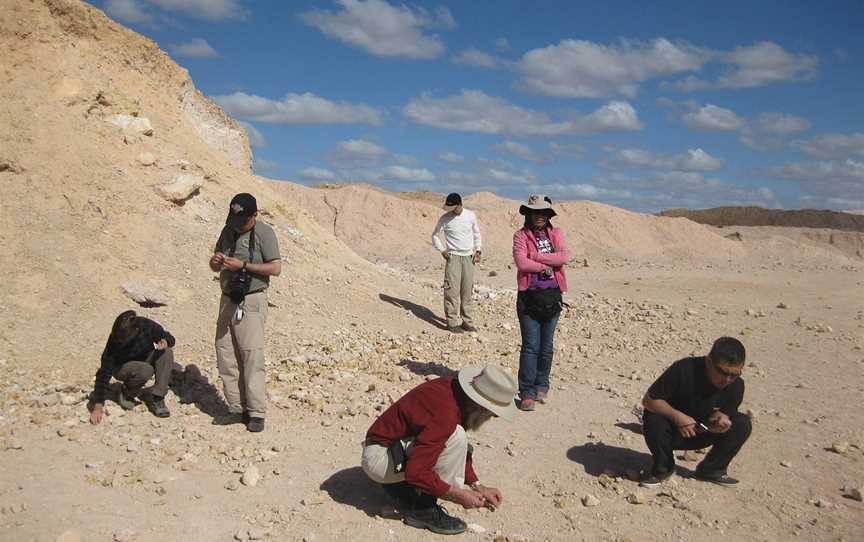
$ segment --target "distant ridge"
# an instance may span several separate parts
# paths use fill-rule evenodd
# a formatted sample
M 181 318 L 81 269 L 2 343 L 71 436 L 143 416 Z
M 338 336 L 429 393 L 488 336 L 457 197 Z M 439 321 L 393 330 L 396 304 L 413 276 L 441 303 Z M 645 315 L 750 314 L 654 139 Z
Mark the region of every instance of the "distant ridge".
M 719 207 L 704 210 L 672 209 L 658 213 L 659 216 L 676 217 L 683 217 L 698 223 L 716 226 L 772 226 L 820 228 L 860 232 L 864 232 L 864 215 L 825 210 L 806 209 L 798 210 L 783 210 L 767 209 L 759 207 Z

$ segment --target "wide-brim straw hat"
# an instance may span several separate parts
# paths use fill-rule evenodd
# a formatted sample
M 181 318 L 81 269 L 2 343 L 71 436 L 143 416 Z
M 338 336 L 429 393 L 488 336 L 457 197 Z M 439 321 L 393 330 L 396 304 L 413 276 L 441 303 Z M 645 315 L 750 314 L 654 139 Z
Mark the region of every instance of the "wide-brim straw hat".
M 528 199 L 526 204 L 522 204 L 519 209 L 520 214 L 525 215 L 530 211 L 544 211 L 550 218 L 556 216 L 557 214 L 552 207 L 552 202 L 548 195 L 540 194 L 531 194 Z
M 516 412 L 515 396 L 517 389 L 516 379 L 510 373 L 495 365 L 488 365 L 484 367 L 465 367 L 458 372 L 458 380 L 463 390 L 471 400 L 490 411 L 497 416 L 511 421 Z

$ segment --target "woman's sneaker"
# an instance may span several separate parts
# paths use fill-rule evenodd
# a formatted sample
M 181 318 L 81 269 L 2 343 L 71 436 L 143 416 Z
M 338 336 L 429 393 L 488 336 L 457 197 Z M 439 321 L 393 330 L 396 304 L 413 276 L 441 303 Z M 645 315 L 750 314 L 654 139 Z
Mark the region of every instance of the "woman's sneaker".
M 411 526 L 423 529 L 427 529 L 437 534 L 448 535 L 454 535 L 462 533 L 467 529 L 466 523 L 459 518 L 449 515 L 441 505 L 436 504 L 428 508 L 416 509 L 404 512 L 403 517 L 404 522 Z
M 639 486 L 648 488 L 655 487 L 660 485 L 671 477 L 674 472 L 670 471 L 669 472 L 659 473 L 646 473 L 640 480 Z

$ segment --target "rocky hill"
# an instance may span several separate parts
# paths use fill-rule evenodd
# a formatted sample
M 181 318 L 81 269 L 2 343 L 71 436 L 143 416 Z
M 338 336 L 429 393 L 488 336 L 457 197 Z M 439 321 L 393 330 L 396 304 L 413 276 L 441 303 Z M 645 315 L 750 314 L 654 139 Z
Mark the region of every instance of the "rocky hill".
M 683 217 L 698 223 L 721 227 L 726 226 L 775 226 L 832 229 L 859 232 L 864 232 L 864 216 L 857 212 L 840 212 L 828 210 L 816 210 L 812 209 L 790 210 L 767 209 L 758 207 L 720 207 L 708 209 L 697 210 L 681 209 L 674 209 L 661 212 L 659 216 L 676 217 Z

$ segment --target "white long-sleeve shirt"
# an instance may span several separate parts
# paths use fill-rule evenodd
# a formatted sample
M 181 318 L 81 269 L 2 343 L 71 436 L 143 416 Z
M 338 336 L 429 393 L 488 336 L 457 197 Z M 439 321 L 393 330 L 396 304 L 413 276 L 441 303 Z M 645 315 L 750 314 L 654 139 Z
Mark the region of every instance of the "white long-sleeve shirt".
M 433 231 L 432 240 L 434 246 L 440 253 L 446 249 L 450 254 L 462 256 L 469 256 L 481 250 L 481 237 L 479 225 L 476 215 L 473 211 L 463 208 L 462 212 L 458 215 L 452 212 L 448 212 L 442 215 Z M 442 230 L 444 234 L 444 244 L 441 239 Z

